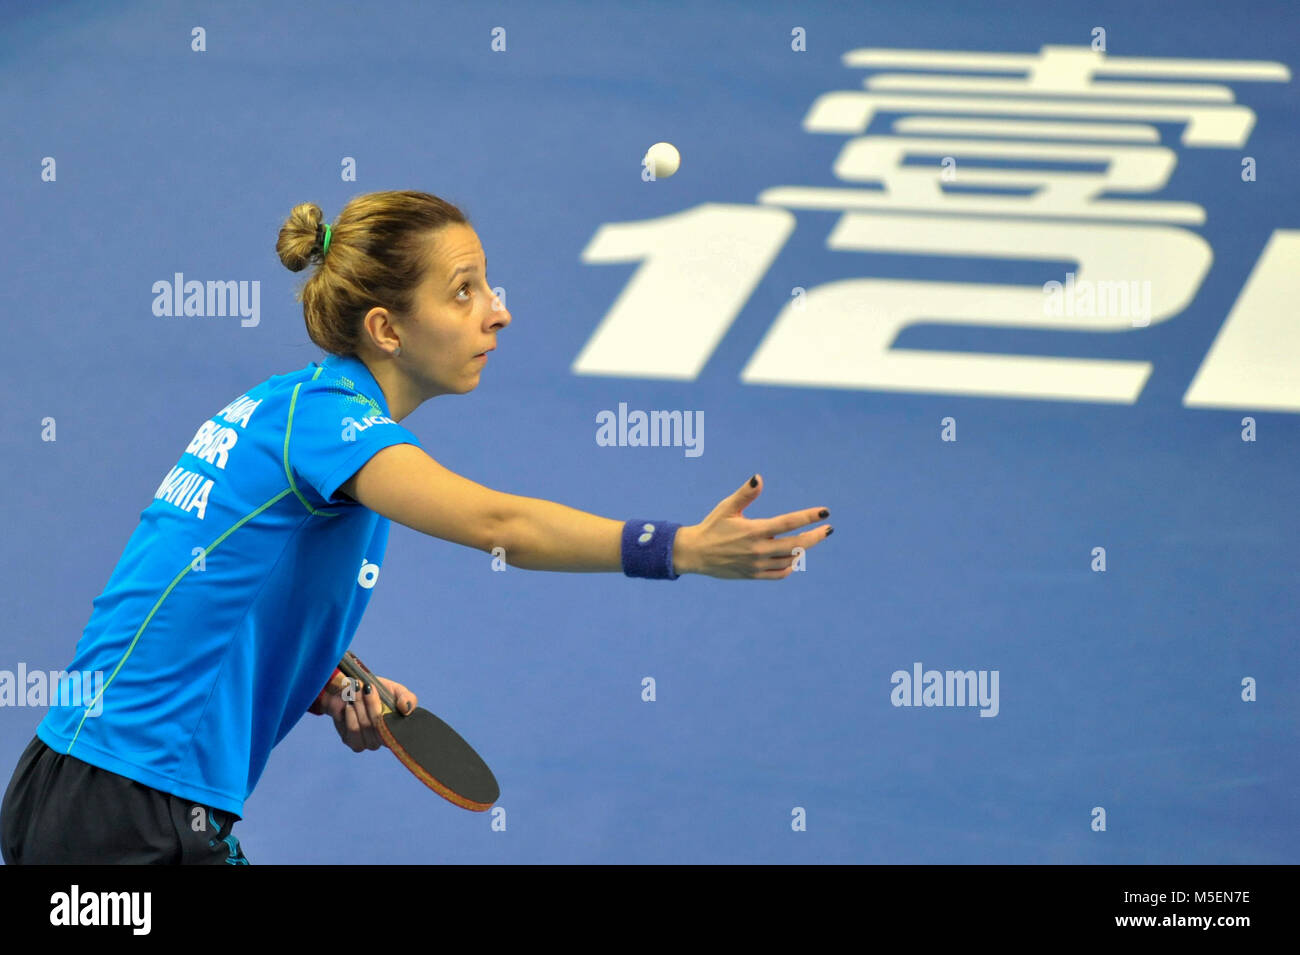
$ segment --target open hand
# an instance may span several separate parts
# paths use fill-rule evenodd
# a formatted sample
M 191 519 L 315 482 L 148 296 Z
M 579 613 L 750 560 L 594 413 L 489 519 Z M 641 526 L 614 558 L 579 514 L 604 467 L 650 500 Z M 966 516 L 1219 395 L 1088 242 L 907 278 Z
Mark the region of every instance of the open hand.
M 744 509 L 756 499 L 763 487 L 761 476 L 755 475 L 756 485 L 747 482 L 725 499 L 699 524 L 679 529 L 674 544 L 674 569 L 678 574 L 693 573 L 725 579 L 784 579 L 792 573 L 796 557 L 793 553 L 794 547 L 802 547 L 805 552 L 831 535 L 831 527 L 823 525 L 797 535 L 781 538 L 775 536 L 804 526 L 829 516 L 827 508 L 815 507 L 770 518 L 748 519 L 742 516 Z

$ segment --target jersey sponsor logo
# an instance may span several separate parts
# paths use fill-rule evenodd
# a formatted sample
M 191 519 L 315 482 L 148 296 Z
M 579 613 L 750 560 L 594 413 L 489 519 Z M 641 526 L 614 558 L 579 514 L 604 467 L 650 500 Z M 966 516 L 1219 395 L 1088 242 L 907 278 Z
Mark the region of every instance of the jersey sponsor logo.
M 361 565 L 357 580 L 357 583 L 362 587 L 368 590 L 373 588 L 377 582 L 380 568 L 377 563 L 368 562 L 364 556 L 361 561 Z
M 356 441 L 357 433 L 379 424 L 397 424 L 391 417 L 380 415 L 374 415 L 359 419 L 356 419 L 350 416 L 344 417 L 341 422 L 343 426 L 342 441 Z

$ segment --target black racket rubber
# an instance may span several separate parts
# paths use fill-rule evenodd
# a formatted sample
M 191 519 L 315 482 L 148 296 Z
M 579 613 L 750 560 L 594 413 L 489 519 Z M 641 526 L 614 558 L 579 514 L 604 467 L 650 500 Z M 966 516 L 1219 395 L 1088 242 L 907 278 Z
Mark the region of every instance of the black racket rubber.
M 491 770 L 475 750 L 448 724 L 423 707 L 416 707 L 408 716 L 398 712 L 393 698 L 386 688 L 352 652 L 348 650 L 338 668 L 345 675 L 374 685 L 385 711 L 379 731 L 385 743 L 408 769 L 427 786 L 452 803 L 470 811 L 486 811 L 499 799 L 499 786 Z

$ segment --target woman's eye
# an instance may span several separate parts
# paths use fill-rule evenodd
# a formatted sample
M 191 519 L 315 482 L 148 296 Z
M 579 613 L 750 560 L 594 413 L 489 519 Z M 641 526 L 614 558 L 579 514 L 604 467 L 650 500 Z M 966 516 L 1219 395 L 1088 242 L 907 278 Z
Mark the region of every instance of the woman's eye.
M 470 288 L 469 283 L 465 283 L 460 287 L 459 292 L 463 293 L 466 290 Z

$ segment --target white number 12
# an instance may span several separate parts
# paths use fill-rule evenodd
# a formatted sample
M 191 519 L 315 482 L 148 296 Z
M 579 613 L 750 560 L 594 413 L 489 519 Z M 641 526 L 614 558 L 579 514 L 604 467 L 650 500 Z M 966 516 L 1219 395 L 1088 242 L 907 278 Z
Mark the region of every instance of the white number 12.
M 1125 317 L 1045 316 L 1041 286 L 862 278 L 824 283 L 785 305 L 739 377 L 745 383 L 1118 403 L 1135 403 L 1154 366 L 1144 361 L 906 349 L 892 347 L 903 328 L 922 323 L 1121 334 L 1142 331 Z M 642 262 L 573 363 L 574 374 L 695 380 L 793 231 L 795 216 L 778 207 L 706 203 L 672 215 L 644 221 L 602 224 L 582 253 L 584 263 Z M 959 221 L 881 213 L 846 212 L 826 242 L 829 249 L 1078 262 L 1078 277 L 1096 282 L 1142 280 L 1151 288 L 1150 326 L 1180 314 L 1194 298 L 1214 257 L 1208 244 L 1196 233 L 1177 227 L 1048 222 L 972 217 Z M 1300 412 L 1300 330 L 1296 326 L 1296 277 L 1300 260 L 1300 231 L 1276 230 L 1185 395 L 1184 406 Z

